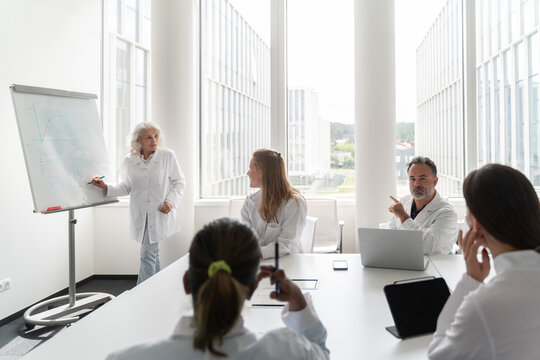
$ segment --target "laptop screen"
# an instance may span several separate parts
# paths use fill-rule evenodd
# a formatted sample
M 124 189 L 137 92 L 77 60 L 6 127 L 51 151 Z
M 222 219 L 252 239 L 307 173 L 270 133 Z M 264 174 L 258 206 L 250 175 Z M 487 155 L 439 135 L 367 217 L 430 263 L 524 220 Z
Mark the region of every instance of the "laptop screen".
M 423 237 L 421 231 L 399 230 L 368 228 L 358 228 L 358 237 L 362 263 L 365 266 L 417 270 L 424 270 L 426 265 L 423 250 Z

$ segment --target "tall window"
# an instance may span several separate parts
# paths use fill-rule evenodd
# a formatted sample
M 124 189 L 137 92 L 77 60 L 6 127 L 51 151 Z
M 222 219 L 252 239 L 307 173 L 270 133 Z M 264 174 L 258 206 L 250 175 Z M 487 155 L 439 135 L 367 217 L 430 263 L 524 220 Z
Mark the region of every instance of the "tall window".
M 224 197 L 247 195 L 249 183 L 246 174 L 253 151 L 270 145 L 270 0 L 201 0 L 201 92 L 200 96 L 201 106 L 200 142 L 201 150 L 201 197 Z
M 439 178 L 438 189 L 445 196 L 461 196 L 462 181 L 464 177 L 464 150 L 463 113 L 462 20 L 462 0 L 448 0 L 421 41 L 417 49 L 417 109 L 418 113 L 416 125 L 416 154 L 430 157 L 437 165 Z M 479 69 L 477 74 L 478 88 L 483 87 L 487 74 Z M 485 103 L 478 103 L 480 113 L 485 114 Z M 479 122 L 479 129 L 483 126 L 484 122 Z
M 527 175 L 536 187 L 540 187 L 539 102 L 538 88 L 540 60 L 539 0 L 476 0 L 476 90 L 477 100 L 476 139 L 477 167 L 493 162 L 506 164 L 520 170 Z M 448 0 L 419 47 L 418 54 L 418 66 L 425 74 L 418 74 L 419 88 L 419 114 L 417 147 L 441 165 L 440 185 L 450 184 L 447 195 L 461 196 L 461 184 L 464 177 L 463 151 L 462 101 L 461 36 L 461 0 Z M 450 121 L 452 127 L 443 126 Z M 444 145 L 450 143 L 450 148 Z
M 477 73 L 484 81 L 478 81 L 477 100 L 479 105 L 478 118 L 478 166 L 491 162 L 497 162 L 509 165 L 525 173 L 531 180 L 535 186 L 540 187 L 540 168 L 539 159 L 540 151 L 538 139 L 539 132 L 538 93 L 538 72 L 540 65 L 539 40 L 539 0 L 502 0 L 496 1 L 480 0 L 476 2 L 477 41 Z
M 431 100 L 427 92 L 438 91 L 428 87 L 428 83 L 433 80 L 427 71 L 428 56 L 435 56 L 434 51 L 441 51 L 440 57 L 452 58 L 451 63 L 456 62 L 455 45 L 452 41 L 457 41 L 456 36 L 448 37 L 448 46 L 435 49 L 430 41 L 426 39 L 426 31 L 433 31 L 432 26 L 434 20 L 446 2 L 442 0 L 401 0 L 395 2 L 395 26 L 396 90 L 396 141 L 395 145 L 396 157 L 396 195 L 401 196 L 409 193 L 409 184 L 407 170 L 407 165 L 415 155 L 428 155 L 422 151 L 427 151 L 422 145 L 417 149 L 418 142 L 425 134 L 426 119 Z M 443 115 L 446 119 L 442 125 L 444 131 L 452 134 L 455 130 L 455 122 L 450 120 L 455 114 L 456 109 L 449 107 Z M 452 90 L 444 92 L 443 99 L 446 104 L 456 104 L 455 86 Z M 438 164 L 443 162 L 447 164 L 446 171 L 455 172 L 455 163 L 446 157 L 443 159 L 434 159 Z M 446 141 L 442 146 L 446 155 L 454 153 L 454 142 Z M 454 69 L 451 65 L 447 63 L 444 69 L 447 77 L 456 76 L 448 72 Z M 445 22 L 454 31 L 458 24 L 454 22 Z M 442 93 L 442 89 L 437 90 Z
M 201 197 L 224 197 L 245 195 L 249 191 L 246 173 L 251 155 L 255 149 L 270 146 L 271 121 L 270 116 L 270 0 L 202 0 L 201 8 Z M 341 0 L 331 4 L 323 1 L 289 0 L 287 4 L 288 72 L 288 149 L 288 175 L 292 183 L 304 193 L 352 193 L 354 186 L 354 146 L 353 125 L 354 119 L 353 0 Z M 336 139 L 332 141 L 331 122 L 336 123 Z M 320 27 L 323 18 L 332 22 L 332 26 Z
M 355 175 L 354 169 L 354 0 L 287 0 L 288 92 L 288 173 L 291 183 L 305 194 L 323 194 L 335 196 L 352 196 L 354 192 Z
M 148 120 L 149 116 L 149 90 L 151 6 L 150 0 L 119 0 L 115 1 L 106 1 L 104 28 L 105 37 L 104 46 L 104 81 L 106 85 L 104 89 L 105 107 L 105 113 L 108 118 L 106 131 L 109 144 L 115 144 L 108 149 L 113 160 L 113 168 L 119 170 L 121 162 L 128 150 L 126 146 L 127 137 L 131 129 L 136 123 Z

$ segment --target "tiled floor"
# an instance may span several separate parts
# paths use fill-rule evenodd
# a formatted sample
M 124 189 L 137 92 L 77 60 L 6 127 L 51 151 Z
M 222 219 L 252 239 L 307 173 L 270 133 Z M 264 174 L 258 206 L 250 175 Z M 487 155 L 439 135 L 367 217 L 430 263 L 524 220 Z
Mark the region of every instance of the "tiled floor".
M 45 327 L 37 326 L 32 329 L 27 329 L 22 316 L 1 327 L 0 328 L 0 360 L 13 360 L 18 359 L 45 341 L 49 339 L 62 330 L 65 326 L 49 327 Z M 136 279 L 93 279 L 76 289 L 77 293 L 86 292 L 102 292 L 111 294 L 117 296 L 123 292 L 132 288 L 136 285 Z

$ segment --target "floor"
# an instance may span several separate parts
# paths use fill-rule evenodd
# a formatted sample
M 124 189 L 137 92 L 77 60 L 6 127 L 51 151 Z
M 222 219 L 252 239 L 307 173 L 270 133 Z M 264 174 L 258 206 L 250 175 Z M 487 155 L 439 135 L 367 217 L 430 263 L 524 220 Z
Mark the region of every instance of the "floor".
M 37 326 L 32 329 L 27 329 L 22 316 L 0 327 L 0 360 L 12 360 L 19 359 L 34 348 L 52 337 L 64 328 L 64 326 L 48 327 Z M 133 279 L 93 279 L 76 288 L 76 293 L 89 292 L 102 292 L 118 296 L 123 292 L 132 288 L 136 285 L 136 278 L 134 275 Z

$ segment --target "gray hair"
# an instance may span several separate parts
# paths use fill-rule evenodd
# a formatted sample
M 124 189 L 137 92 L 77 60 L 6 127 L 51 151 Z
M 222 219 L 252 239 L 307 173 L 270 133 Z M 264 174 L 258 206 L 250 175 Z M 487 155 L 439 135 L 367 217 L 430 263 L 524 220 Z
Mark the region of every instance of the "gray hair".
M 430 168 L 432 172 L 432 176 L 435 177 L 437 176 L 437 168 L 435 164 L 430 158 L 422 156 L 415 156 L 407 165 L 407 172 L 409 171 L 412 166 L 412 165 L 419 164 L 424 164 L 430 167 Z
M 136 125 L 131 132 L 128 138 L 128 146 L 132 155 L 139 155 L 141 151 L 142 147 L 139 141 L 142 132 L 148 129 L 153 129 L 157 130 L 158 134 L 158 147 L 162 146 L 164 141 L 164 137 L 163 133 L 157 124 L 149 121 L 144 121 L 146 122 L 141 122 Z

